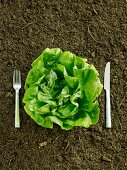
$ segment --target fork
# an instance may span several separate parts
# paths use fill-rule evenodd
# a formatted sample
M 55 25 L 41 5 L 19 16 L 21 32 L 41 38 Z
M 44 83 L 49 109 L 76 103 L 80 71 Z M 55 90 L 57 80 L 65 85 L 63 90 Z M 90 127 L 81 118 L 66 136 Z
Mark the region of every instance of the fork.
M 19 91 L 21 87 L 21 75 L 20 71 L 16 70 L 14 70 L 13 77 L 13 87 L 15 90 L 15 128 L 20 128 L 20 121 L 19 106 Z

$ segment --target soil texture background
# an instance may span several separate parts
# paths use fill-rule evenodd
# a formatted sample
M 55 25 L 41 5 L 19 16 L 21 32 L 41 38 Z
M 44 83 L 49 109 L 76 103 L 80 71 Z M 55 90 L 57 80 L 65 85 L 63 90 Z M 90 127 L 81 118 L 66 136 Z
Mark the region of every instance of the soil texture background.
M 127 170 L 127 1 L 125 0 L 0 0 L 0 109 L 0 170 L 108 170 Z M 30 70 L 32 61 L 38 57 L 47 46 L 48 48 L 59 47 L 64 51 L 68 50 L 80 56 L 87 58 L 89 63 L 94 64 L 99 72 L 101 81 L 103 84 L 104 69 L 107 62 L 111 61 L 111 94 L 112 116 L 112 129 L 105 129 L 105 94 L 104 89 L 99 98 L 101 112 L 98 124 L 86 129 L 77 127 L 69 131 L 63 131 L 56 124 L 52 130 L 43 128 L 38 125 L 25 113 L 22 101 L 24 91 L 23 87 L 28 71 Z M 22 74 L 22 88 L 20 92 L 20 101 L 21 129 L 14 129 L 14 91 L 12 87 L 12 76 L 14 68 L 20 69 Z

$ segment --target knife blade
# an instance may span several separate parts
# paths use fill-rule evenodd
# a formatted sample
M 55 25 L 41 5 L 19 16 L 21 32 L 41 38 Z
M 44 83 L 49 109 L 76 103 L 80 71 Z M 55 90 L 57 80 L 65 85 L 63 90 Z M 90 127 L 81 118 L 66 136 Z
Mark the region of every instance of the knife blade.
M 106 128 L 111 128 L 111 111 L 110 96 L 110 63 L 109 61 L 106 65 L 105 69 L 104 78 L 104 88 L 106 92 Z

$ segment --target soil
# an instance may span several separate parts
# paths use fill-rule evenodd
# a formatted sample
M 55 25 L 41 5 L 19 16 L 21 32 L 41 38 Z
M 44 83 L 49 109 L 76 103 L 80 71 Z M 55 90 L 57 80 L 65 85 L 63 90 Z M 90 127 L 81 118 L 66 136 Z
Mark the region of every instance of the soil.
M 0 105 L 1 109 L 0 118 L 0 169 L 3 170 L 108 170 L 127 170 L 127 1 L 125 0 L 51 0 L 0 0 L 0 53 Z M 35 123 L 24 111 L 22 100 L 24 92 L 23 86 L 27 74 L 31 66 L 32 61 L 38 57 L 46 47 L 58 47 L 65 51 L 68 50 L 76 54 L 87 58 L 89 63 L 94 64 L 100 73 L 101 82 L 103 83 L 104 69 L 107 62 L 111 61 L 111 94 L 112 116 L 112 129 L 105 129 L 105 94 L 104 89 L 99 99 L 101 111 L 99 123 L 87 129 L 78 127 L 68 131 L 61 130 L 56 124 L 52 130 L 43 128 Z M 12 75 L 14 68 L 20 69 L 22 73 L 22 86 L 20 98 L 21 129 L 14 129 L 14 91 L 12 87 Z

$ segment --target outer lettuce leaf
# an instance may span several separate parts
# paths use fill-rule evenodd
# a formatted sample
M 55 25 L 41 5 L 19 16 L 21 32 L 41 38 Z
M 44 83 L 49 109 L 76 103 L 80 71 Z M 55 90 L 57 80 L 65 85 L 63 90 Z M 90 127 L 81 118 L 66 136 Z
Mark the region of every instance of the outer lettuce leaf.
M 47 62 L 52 61 L 56 61 L 57 60 L 59 56 L 62 52 L 59 48 L 54 48 L 52 49 L 46 48 L 40 56 L 35 60 L 34 61 L 32 64 L 32 68 L 33 67 L 40 61 L 41 61 L 46 64 Z
M 67 51 L 62 53 L 61 54 L 59 57 L 57 62 L 64 66 L 69 73 L 72 74 L 72 70 L 74 65 L 74 56 L 71 52 Z
M 76 119 L 68 119 L 64 122 L 67 124 L 69 124 L 69 125 L 74 127 L 75 126 L 81 126 L 87 128 L 91 125 L 92 125 L 91 119 L 89 115 L 87 114 L 85 115 L 80 117 Z
M 55 48 L 51 49 L 47 48 L 43 52 L 32 64 L 32 68 L 29 72 L 26 79 L 25 86 L 25 92 L 24 96 L 23 101 L 25 105 L 24 107 L 26 112 L 35 122 L 43 127 L 52 129 L 54 123 L 59 125 L 62 129 L 67 130 L 71 129 L 75 126 L 81 126 L 87 128 L 93 124 L 97 123 L 99 119 L 99 115 L 100 111 L 99 108 L 99 104 L 97 98 L 100 94 L 102 90 L 102 84 L 100 83 L 99 76 L 98 72 L 93 65 L 86 63 L 87 59 L 77 56 L 68 51 L 62 52 L 59 48 Z

